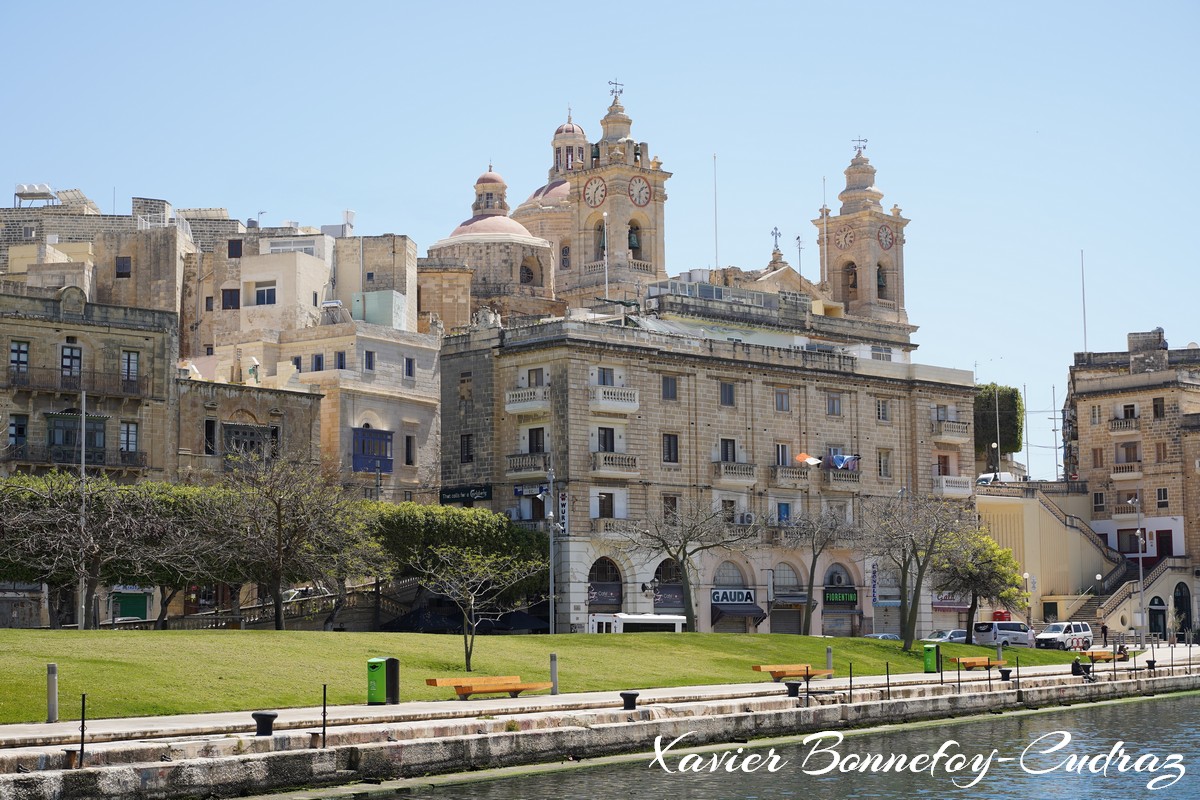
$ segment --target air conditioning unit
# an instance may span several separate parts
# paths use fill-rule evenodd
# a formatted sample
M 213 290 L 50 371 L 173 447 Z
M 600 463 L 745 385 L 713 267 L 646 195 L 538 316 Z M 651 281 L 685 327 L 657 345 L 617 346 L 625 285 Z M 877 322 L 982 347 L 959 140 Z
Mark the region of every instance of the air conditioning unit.
M 504 513 L 510 520 L 515 521 L 520 519 L 520 512 L 518 508 L 507 508 Z
M 735 515 L 735 524 L 744 525 L 753 525 L 756 518 L 754 512 L 744 512 Z
M 1196 568 L 1195 570 L 1194 568 L 1194 577 L 1200 578 L 1200 568 Z

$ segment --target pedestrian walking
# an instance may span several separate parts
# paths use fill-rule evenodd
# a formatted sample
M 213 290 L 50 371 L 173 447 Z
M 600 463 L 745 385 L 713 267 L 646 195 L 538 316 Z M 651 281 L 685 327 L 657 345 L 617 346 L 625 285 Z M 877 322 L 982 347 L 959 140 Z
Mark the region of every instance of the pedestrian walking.
M 1108 641 L 1108 629 L 1106 624 L 1102 623 L 1101 628 L 1101 633 L 1104 647 L 1107 647 Z

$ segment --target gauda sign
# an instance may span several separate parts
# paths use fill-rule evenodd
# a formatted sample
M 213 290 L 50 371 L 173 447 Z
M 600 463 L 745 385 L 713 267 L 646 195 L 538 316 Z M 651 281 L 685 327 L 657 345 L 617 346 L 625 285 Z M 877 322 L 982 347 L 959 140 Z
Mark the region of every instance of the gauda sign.
M 754 604 L 754 589 L 739 588 L 715 588 L 711 590 L 711 604 Z

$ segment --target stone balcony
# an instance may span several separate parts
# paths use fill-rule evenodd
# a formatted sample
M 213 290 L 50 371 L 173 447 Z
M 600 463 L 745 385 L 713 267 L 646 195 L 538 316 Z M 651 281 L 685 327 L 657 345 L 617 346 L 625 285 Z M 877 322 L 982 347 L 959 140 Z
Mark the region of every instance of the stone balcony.
M 603 412 L 629 414 L 638 412 L 640 406 L 639 399 L 639 393 L 637 389 L 623 387 L 594 385 L 589 387 L 589 410 L 593 412 Z
M 838 470 L 823 470 L 822 473 L 824 477 L 823 482 L 830 490 L 851 491 L 859 491 L 861 484 L 861 473 L 857 471 L 843 470 Z
M 548 470 L 550 457 L 550 453 L 519 453 L 506 456 L 507 464 L 506 475 L 510 477 L 518 477 L 545 476 Z
M 721 461 L 715 461 L 713 465 L 713 482 L 743 486 L 753 486 L 756 482 L 756 464 Z
M 592 452 L 591 457 L 591 473 L 593 477 L 624 478 L 637 477 L 639 474 L 637 456 L 632 454 L 609 452 Z
M 1126 418 L 1114 419 L 1109 421 L 1109 432 L 1115 437 L 1137 435 L 1140 431 L 1140 418 L 1132 417 L 1134 418 Z
M 1134 481 L 1142 479 L 1142 463 L 1139 461 L 1114 464 L 1109 478 L 1114 481 Z
M 806 466 L 776 465 L 771 467 L 771 473 L 770 477 L 771 485 L 785 487 L 806 486 L 809 482 L 810 467 Z
M 970 477 L 958 476 L 934 476 L 934 494 L 937 496 L 953 498 L 963 498 L 970 497 L 974 488 L 974 482 Z
M 971 441 L 972 437 L 970 423 L 962 421 L 950 420 L 937 420 L 932 423 L 932 436 L 935 441 L 962 443 Z
M 525 414 L 550 413 L 550 395 L 548 386 L 537 387 L 523 388 L 507 391 L 505 395 L 505 412 L 511 414 Z

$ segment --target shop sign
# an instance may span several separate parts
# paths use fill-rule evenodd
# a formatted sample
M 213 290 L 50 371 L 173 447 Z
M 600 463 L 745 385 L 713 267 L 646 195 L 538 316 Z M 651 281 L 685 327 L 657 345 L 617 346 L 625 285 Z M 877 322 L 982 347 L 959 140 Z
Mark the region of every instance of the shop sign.
M 711 604 L 751 604 L 755 603 L 754 590 L 745 588 L 726 588 L 718 589 L 714 588 L 711 592 Z
M 440 492 L 440 503 L 472 502 L 492 499 L 492 485 L 472 485 L 452 488 L 443 488 Z
M 853 587 L 837 587 L 835 588 L 825 588 L 824 593 L 824 601 L 825 605 L 839 605 L 843 606 L 852 605 L 857 605 L 858 601 L 858 595 L 857 588 Z

